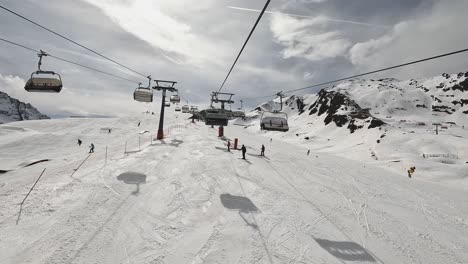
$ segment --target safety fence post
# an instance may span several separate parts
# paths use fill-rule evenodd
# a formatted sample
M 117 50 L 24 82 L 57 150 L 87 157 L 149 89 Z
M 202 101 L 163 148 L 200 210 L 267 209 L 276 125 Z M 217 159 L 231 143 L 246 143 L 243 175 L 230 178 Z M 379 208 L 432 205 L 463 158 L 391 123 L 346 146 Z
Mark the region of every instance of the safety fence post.
M 24 203 L 32 191 L 35 187 L 36 185 L 43 175 L 46 169 L 45 167 L 42 172 L 33 185 L 30 189 L 29 191 L 20 204 L 20 209 L 18 215 L 17 222 L 16 220 L 16 225 L 18 225 L 21 215 L 22 211 L 22 207 Z
M 218 137 L 223 137 L 224 135 L 224 127 L 222 126 L 220 126 L 218 130 Z
M 26 196 L 24 198 L 22 202 L 21 201 L 21 205 L 23 205 L 25 201 L 28 197 L 32 191 L 35 187 L 38 182 L 44 173 L 46 169 L 45 167 L 42 172 L 33 185 L 30 189 Z
M 73 178 L 73 176 L 80 168 L 88 159 L 91 155 L 91 153 L 89 153 L 87 157 L 81 162 L 79 166 L 75 169 L 74 170 L 72 174 L 69 176 Z

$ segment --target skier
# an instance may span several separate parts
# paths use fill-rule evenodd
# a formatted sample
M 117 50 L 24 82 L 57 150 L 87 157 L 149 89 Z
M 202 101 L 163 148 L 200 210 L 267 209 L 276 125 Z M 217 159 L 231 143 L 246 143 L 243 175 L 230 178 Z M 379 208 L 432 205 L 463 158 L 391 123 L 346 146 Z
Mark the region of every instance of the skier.
M 108 131 L 109 135 L 111 133 L 111 129 L 109 129 Z
M 90 153 L 94 153 L 94 149 L 95 147 L 93 143 L 91 143 L 90 148 L 89 154 Z
M 260 156 L 266 156 L 264 155 L 265 149 L 265 147 L 262 143 L 261 152 Z
M 140 126 L 140 122 L 138 122 L 138 128 Z
M 308 157 L 310 153 L 310 150 L 308 150 L 307 153 Z
M 245 160 L 246 148 L 243 144 L 241 150 L 242 150 L 242 154 L 243 158 L 241 158 Z
M 78 141 L 78 145 L 81 146 L 82 142 L 79 138 Z
M 414 166 L 410 167 L 411 168 L 407 171 L 408 173 L 408 177 L 411 178 L 412 178 L 413 173 L 414 173 L 416 168 L 414 167 L 416 166 Z
M 272 138 L 270 138 L 270 142 L 272 142 Z
M 231 144 L 229 140 L 227 144 L 228 152 L 230 152 L 230 146 Z

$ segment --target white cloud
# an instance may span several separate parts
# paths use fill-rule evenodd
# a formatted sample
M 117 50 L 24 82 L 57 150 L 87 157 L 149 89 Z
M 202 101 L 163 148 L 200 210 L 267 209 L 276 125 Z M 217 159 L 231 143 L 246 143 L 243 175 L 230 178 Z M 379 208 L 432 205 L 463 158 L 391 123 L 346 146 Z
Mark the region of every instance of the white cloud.
M 316 76 L 316 72 L 304 72 L 303 77 L 304 80 L 311 80 L 315 78 Z
M 465 49 L 468 42 L 468 35 L 463 31 L 463 26 L 466 22 L 465 16 L 465 12 L 468 8 L 468 1 L 454 0 L 449 3 L 443 2 L 438 2 L 431 10 L 409 20 L 396 25 L 391 32 L 378 38 L 356 44 L 350 49 L 349 56 L 350 61 L 361 70 L 367 70 L 376 68 L 389 66 L 461 49 Z M 466 70 L 466 63 L 462 56 L 467 56 L 462 54 L 449 57 L 435 61 L 428 62 L 405 68 L 389 73 L 385 73 L 399 76 L 402 78 L 437 75 L 443 72 L 455 72 Z
M 274 37 L 276 41 L 285 47 L 282 52 L 283 58 L 302 57 L 312 61 L 316 61 L 343 56 L 351 45 L 351 42 L 342 36 L 340 32 L 336 31 L 328 31 L 324 29 L 328 22 L 325 18 L 319 17 L 312 19 L 301 19 L 280 15 L 273 15 L 270 26 Z
M 189 63 L 200 64 L 206 61 L 213 61 L 217 58 L 216 54 L 218 50 L 215 44 L 201 36 L 195 34 L 192 29 L 192 26 L 179 20 L 167 13 L 163 12 L 162 7 L 168 10 L 176 10 L 182 8 L 180 3 L 173 1 L 169 3 L 159 3 L 159 1 L 149 0 L 127 1 L 101 0 L 97 1 L 93 0 L 84 0 L 101 9 L 105 14 L 126 31 L 154 46 L 165 51 L 164 56 L 176 63 Z M 178 58 L 171 58 L 170 53 L 173 53 L 184 56 L 184 61 Z
M 25 81 L 19 77 L 18 76 L 6 75 L 1 75 L 0 73 L 0 90 L 8 94 L 12 97 L 16 97 L 16 98 L 21 94 L 23 93 L 24 89 Z
M 375 52 L 380 50 L 383 48 L 388 47 L 394 39 L 394 35 L 386 35 L 382 37 L 377 39 L 372 39 L 368 41 L 356 44 L 351 48 L 350 53 L 350 57 L 351 62 L 355 65 L 371 64 L 375 62 L 372 61 L 372 56 Z

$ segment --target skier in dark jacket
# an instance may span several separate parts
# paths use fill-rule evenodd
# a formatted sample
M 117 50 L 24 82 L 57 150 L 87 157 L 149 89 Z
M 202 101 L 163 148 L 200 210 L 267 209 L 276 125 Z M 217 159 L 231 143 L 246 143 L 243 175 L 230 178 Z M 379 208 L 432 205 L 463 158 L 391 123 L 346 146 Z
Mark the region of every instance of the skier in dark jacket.
M 227 144 L 228 152 L 230 152 L 230 148 L 231 144 L 229 140 Z
M 94 153 L 94 148 L 95 148 L 93 143 L 91 143 L 90 148 L 89 154 L 90 153 Z
M 241 159 L 245 159 L 246 149 L 246 148 L 243 144 L 241 149 L 243 158 Z
M 79 138 L 78 141 L 78 145 L 81 146 L 82 142 Z
M 260 156 L 266 156 L 264 155 L 265 149 L 265 147 L 262 143 L 261 152 Z

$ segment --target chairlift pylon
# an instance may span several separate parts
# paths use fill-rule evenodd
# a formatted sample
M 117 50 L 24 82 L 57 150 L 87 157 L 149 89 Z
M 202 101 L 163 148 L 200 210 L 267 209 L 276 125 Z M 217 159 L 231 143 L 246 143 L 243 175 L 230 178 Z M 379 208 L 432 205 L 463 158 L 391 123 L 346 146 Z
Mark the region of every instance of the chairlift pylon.
M 60 74 L 56 73 L 53 71 L 43 71 L 41 68 L 42 62 L 42 58 L 49 55 L 45 52 L 41 50 L 38 54 L 39 59 L 38 66 L 38 70 L 32 73 L 30 79 L 26 82 L 25 86 L 25 90 L 29 92 L 36 92 L 55 93 L 59 93 L 63 87 L 62 80 Z M 40 77 L 42 76 L 50 76 L 48 77 Z M 57 76 L 59 78 L 54 78 Z
M 149 82 L 148 87 L 145 87 L 141 86 L 141 82 L 134 92 L 134 100 L 141 102 L 144 102 L 149 103 L 153 102 L 153 92 L 150 86 L 151 84 L 151 76 L 146 77 L 148 78 Z

